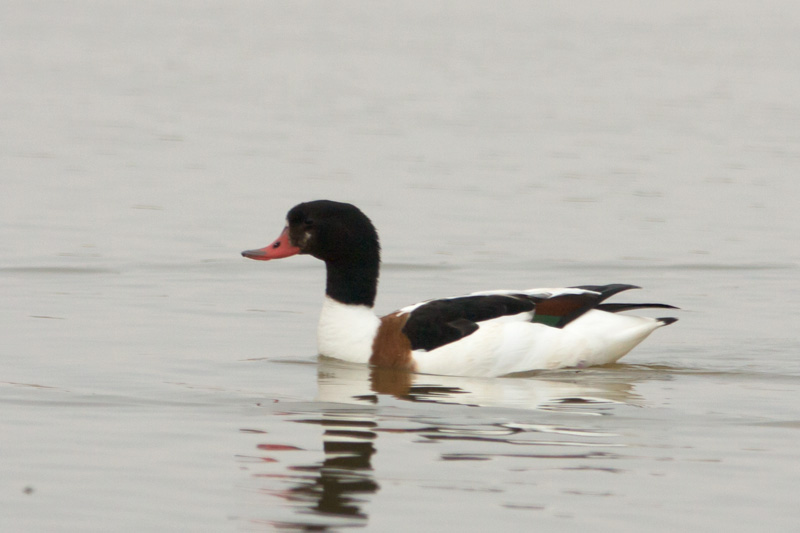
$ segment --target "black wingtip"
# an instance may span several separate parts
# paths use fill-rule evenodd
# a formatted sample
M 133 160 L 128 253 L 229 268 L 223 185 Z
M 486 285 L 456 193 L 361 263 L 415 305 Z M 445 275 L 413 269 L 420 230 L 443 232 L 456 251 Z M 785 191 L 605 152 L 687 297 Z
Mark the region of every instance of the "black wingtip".
M 677 319 L 679 318 L 671 317 L 661 317 L 657 319 L 657 320 L 663 323 L 664 326 L 669 325 L 679 320 Z
M 679 309 L 678 307 L 666 304 L 654 303 L 604 303 L 597 306 L 597 309 L 613 313 L 633 310 L 654 308 L 665 309 Z

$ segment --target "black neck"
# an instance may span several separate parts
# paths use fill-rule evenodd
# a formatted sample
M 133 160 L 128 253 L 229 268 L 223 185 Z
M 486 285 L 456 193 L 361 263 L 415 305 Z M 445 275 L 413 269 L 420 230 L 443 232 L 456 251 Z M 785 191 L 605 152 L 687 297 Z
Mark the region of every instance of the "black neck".
M 379 260 L 367 264 L 361 263 L 356 264 L 340 261 L 335 262 L 331 261 L 326 262 L 327 279 L 326 286 L 326 295 L 344 304 L 350 304 L 365 305 L 373 308 L 377 290 L 379 271 Z

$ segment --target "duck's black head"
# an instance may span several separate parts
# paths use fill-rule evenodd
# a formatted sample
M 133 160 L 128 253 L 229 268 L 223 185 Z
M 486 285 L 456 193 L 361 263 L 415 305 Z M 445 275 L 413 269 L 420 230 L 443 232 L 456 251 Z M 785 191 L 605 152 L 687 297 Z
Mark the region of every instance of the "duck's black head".
M 326 262 L 340 262 L 355 263 L 379 261 L 380 249 L 377 232 L 368 217 L 356 207 L 351 204 L 326 200 L 319 200 L 298 204 L 287 213 L 287 226 L 289 230 L 289 241 L 300 249 L 300 253 L 309 254 Z
M 369 218 L 356 207 L 350 204 L 325 200 L 318 200 L 299 204 L 287 213 L 287 224 L 280 236 L 270 245 L 261 249 L 242 252 L 243 256 L 253 259 L 266 260 L 286 257 L 297 254 L 308 254 L 326 262 L 327 280 L 326 294 L 343 303 L 373 305 L 376 292 L 380 259 L 380 247 L 377 233 Z

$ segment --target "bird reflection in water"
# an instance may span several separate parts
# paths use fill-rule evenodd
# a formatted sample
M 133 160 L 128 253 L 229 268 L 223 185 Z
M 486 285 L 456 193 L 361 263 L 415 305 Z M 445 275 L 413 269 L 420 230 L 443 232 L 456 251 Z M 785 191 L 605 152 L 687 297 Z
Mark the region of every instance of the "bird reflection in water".
M 376 422 L 367 419 L 354 412 L 327 412 L 319 419 L 301 419 L 296 422 L 318 424 L 324 428 L 323 439 L 323 446 L 325 457 L 322 464 L 292 467 L 292 470 L 312 473 L 316 473 L 316 478 L 309 482 L 296 486 L 290 490 L 296 500 L 303 500 L 312 504 L 311 509 L 320 513 L 366 518 L 359 505 L 362 500 L 361 496 L 377 492 L 379 487 L 372 476 L 371 458 L 376 452 L 373 442 L 377 435 L 372 430 L 377 426 Z
M 545 424 L 540 418 L 547 412 L 598 416 L 620 404 L 636 405 L 640 398 L 634 391 L 632 381 L 616 379 L 605 382 L 601 379 L 571 381 L 562 373 L 560 379 L 468 378 L 417 375 L 402 371 L 354 365 L 337 361 L 321 360 L 318 370 L 319 393 L 316 403 L 299 405 L 290 412 L 283 412 L 294 422 L 322 427 L 324 459 L 320 462 L 282 467 L 280 472 L 264 476 L 290 483 L 291 487 L 267 491 L 291 503 L 292 519 L 283 522 L 269 521 L 273 528 L 291 530 L 322 531 L 332 528 L 366 525 L 369 516 L 365 508 L 380 488 L 373 470 L 372 459 L 377 452 L 377 436 L 411 432 L 426 442 L 449 441 L 495 443 L 501 446 L 512 444 L 515 451 L 509 454 L 506 447 L 490 453 L 442 453 L 442 459 L 489 459 L 503 455 L 537 460 L 550 458 L 582 460 L 612 458 L 614 453 L 596 449 L 620 445 L 596 440 L 614 437 L 591 429 Z M 530 410 L 521 422 L 499 422 L 487 411 L 487 420 L 466 424 L 453 422 L 449 410 L 433 412 L 410 406 L 422 402 L 478 407 L 487 406 Z M 410 412 L 401 413 L 396 409 L 398 401 L 409 402 Z M 387 415 L 394 421 L 383 429 L 378 425 Z M 396 402 L 391 412 L 382 411 L 385 402 Z M 401 429 L 397 424 L 399 419 L 405 420 Z M 272 449 L 267 445 L 259 445 L 262 450 Z
M 318 401 L 348 404 L 378 404 L 381 397 L 417 402 L 537 410 L 561 410 L 582 405 L 600 406 L 615 404 L 638 405 L 642 399 L 634 390 L 634 384 L 642 375 L 621 376 L 617 373 L 595 369 L 583 370 L 561 370 L 554 372 L 503 378 L 481 378 L 414 374 L 398 369 L 370 367 L 327 359 L 321 359 L 318 374 Z M 599 414 L 596 409 L 590 414 Z
M 335 527 L 362 526 L 366 523 L 367 515 L 362 508 L 367 496 L 377 492 L 379 487 L 372 473 L 371 457 L 376 453 L 374 442 L 377 434 L 372 431 L 377 425 L 372 414 L 362 409 L 333 408 L 301 413 L 288 413 L 296 423 L 319 425 L 323 430 L 323 441 L 324 459 L 320 462 L 283 467 L 280 472 L 256 474 L 260 478 L 270 478 L 281 483 L 288 482 L 291 486 L 279 490 L 261 489 L 288 502 L 294 512 L 291 520 L 267 520 L 268 524 L 276 529 L 298 531 L 324 531 Z M 275 445 L 261 444 L 258 449 L 273 451 L 277 449 Z M 262 457 L 261 461 L 271 465 L 279 462 L 271 457 Z

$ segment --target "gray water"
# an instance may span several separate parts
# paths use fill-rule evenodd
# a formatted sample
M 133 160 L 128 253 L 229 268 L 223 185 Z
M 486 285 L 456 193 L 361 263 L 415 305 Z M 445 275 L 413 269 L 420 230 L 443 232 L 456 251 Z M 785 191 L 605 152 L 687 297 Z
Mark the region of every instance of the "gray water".
M 800 347 L 798 336 L 800 193 L 800 11 L 793 2 L 506 2 L 336 2 L 7 2 L 0 5 L 0 281 L 0 531 L 209 531 L 338 530 L 363 526 L 375 531 L 498 530 L 577 531 L 795 531 L 798 523 Z M 261 264 L 243 259 L 238 252 L 272 242 L 290 206 L 316 197 L 355 202 L 380 230 L 385 255 L 377 310 L 384 313 L 422 299 L 489 289 L 623 282 L 645 287 L 628 299 L 678 304 L 680 322 L 657 332 L 616 366 L 490 379 L 406 375 L 316 359 L 314 332 L 324 283 L 323 266 L 308 256 Z

